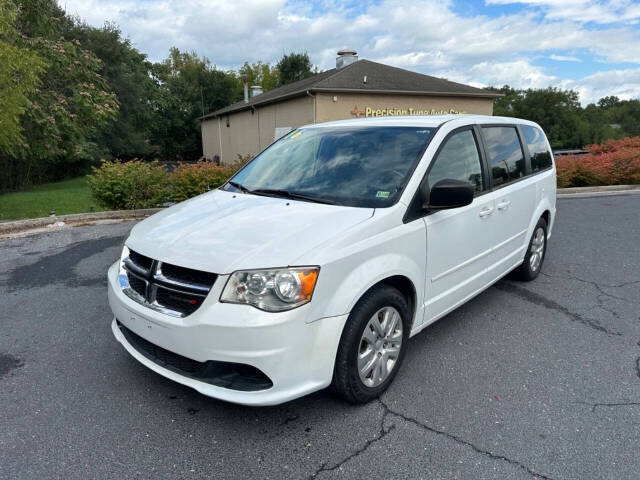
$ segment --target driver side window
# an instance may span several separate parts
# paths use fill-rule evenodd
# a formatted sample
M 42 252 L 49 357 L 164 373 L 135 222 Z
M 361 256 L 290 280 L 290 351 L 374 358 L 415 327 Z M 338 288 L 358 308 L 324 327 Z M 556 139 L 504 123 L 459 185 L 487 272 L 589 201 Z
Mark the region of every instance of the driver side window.
M 445 179 L 454 179 L 464 181 L 470 183 L 474 188 L 476 194 L 483 191 L 483 182 L 480 158 L 473 131 L 471 130 L 465 130 L 455 134 L 448 139 L 436 158 L 428 176 L 428 180 L 429 188 L 433 187 L 438 181 Z

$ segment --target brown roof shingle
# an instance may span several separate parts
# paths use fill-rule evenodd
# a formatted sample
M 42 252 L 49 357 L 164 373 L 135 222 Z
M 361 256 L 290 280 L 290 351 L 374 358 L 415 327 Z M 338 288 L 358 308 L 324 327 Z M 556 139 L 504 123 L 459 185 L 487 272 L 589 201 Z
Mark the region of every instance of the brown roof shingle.
M 266 92 L 260 95 L 250 98 L 248 103 L 241 101 L 206 115 L 202 119 L 214 117 L 305 94 L 307 92 L 347 92 L 432 95 L 451 96 L 464 96 L 494 98 L 503 96 L 494 92 L 411 71 L 390 66 L 367 60 L 360 60 L 340 69 L 331 69 L 313 76 Z

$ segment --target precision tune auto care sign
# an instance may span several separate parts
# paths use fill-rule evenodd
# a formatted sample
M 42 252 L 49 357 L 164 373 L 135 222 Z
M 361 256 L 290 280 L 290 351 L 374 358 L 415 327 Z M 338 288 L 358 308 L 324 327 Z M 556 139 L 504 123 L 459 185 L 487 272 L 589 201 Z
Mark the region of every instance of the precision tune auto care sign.
M 255 156 L 270 145 L 274 140 L 299 127 L 304 125 L 358 118 L 370 118 L 426 116 L 469 113 L 481 115 L 492 115 L 494 99 L 503 96 L 495 92 L 453 82 L 441 78 L 401 69 L 360 58 L 351 50 L 341 50 L 338 54 L 335 69 L 318 73 L 308 78 L 272 89 L 245 99 L 204 115 L 201 123 L 204 157 L 225 164 L 237 163 L 238 157 Z
M 394 108 L 396 107 L 380 108 L 364 107 L 363 109 L 359 109 L 357 105 L 349 112 L 357 118 L 366 117 L 404 116 L 411 115 L 432 115 L 455 114 L 463 114 L 468 112 L 453 109 L 441 109 L 407 108 Z

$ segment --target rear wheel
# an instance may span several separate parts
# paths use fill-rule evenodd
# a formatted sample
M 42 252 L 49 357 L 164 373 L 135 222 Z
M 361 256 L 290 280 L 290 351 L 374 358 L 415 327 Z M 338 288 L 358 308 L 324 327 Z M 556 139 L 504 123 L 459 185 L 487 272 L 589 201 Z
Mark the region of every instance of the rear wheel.
M 340 396 L 352 403 L 365 403 L 378 397 L 390 384 L 397 373 L 404 358 L 410 327 L 410 310 L 404 296 L 395 288 L 380 284 L 366 293 L 353 310 L 348 319 L 340 341 L 334 371 L 333 386 Z
M 527 252 L 525 255 L 524 261 L 514 272 L 515 277 L 524 281 L 530 281 L 536 278 L 539 274 L 546 253 L 547 239 L 547 224 L 544 218 L 541 217 L 537 223 L 530 241 Z

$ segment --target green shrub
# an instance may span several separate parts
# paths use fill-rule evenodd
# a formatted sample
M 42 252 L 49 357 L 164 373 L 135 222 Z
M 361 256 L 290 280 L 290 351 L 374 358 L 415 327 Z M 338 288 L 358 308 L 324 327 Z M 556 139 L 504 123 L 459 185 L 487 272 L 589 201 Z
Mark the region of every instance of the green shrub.
M 94 167 L 93 172 L 88 178 L 93 198 L 105 208 L 117 210 L 126 209 L 153 208 L 168 200 L 168 179 L 166 170 L 155 162 L 149 163 L 135 160 L 124 163 L 117 161 L 103 161 L 100 167 Z
M 229 166 L 220 166 L 204 161 L 193 164 L 181 164 L 170 174 L 156 162 L 149 163 L 135 160 L 124 163 L 117 161 L 103 161 L 99 167 L 93 167 L 93 172 L 88 178 L 92 195 L 99 204 L 110 209 L 129 209 L 154 207 L 167 201 L 180 202 L 219 187 L 229 179 L 240 168 L 250 160 L 250 156 L 242 157 L 238 155 L 239 161 Z
M 171 190 L 170 197 L 172 201 L 179 202 L 217 188 L 227 181 L 237 170 L 236 166 L 220 166 L 207 162 L 201 161 L 194 164 L 179 164 L 177 168 L 169 175 L 169 182 L 171 185 Z

